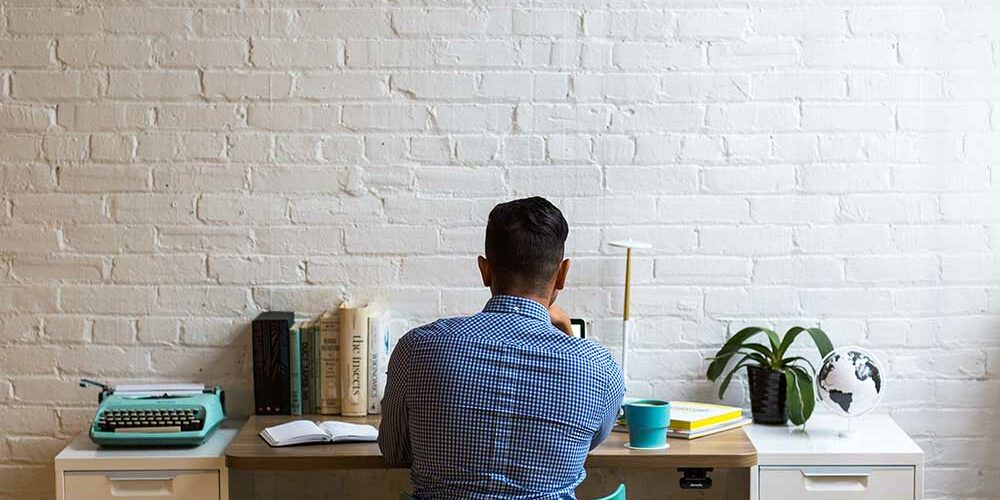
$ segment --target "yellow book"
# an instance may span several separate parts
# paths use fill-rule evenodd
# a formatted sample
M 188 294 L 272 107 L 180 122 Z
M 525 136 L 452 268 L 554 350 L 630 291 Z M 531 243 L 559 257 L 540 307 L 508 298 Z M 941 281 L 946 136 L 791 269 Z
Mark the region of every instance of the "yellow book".
M 674 430 L 682 430 L 691 431 L 731 421 L 739 420 L 742 416 L 742 410 L 738 408 L 720 405 L 691 402 L 678 401 L 671 403 L 669 429 Z

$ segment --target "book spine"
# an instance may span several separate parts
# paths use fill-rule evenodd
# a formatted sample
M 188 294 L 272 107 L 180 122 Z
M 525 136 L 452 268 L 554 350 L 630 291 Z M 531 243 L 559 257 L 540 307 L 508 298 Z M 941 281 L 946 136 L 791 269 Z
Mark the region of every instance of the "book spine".
M 272 332 L 271 336 L 272 348 L 275 354 L 274 358 L 276 366 L 275 371 L 277 375 L 275 379 L 273 403 L 275 414 L 289 415 L 290 411 L 291 396 L 290 387 L 291 374 L 290 357 L 290 328 L 294 322 L 290 320 L 281 322 L 276 321 L 272 322 Z
M 300 325 L 297 324 L 291 328 L 289 341 L 290 353 L 289 359 L 290 375 L 289 379 L 290 387 L 290 414 L 297 416 L 302 414 L 301 371 L 301 332 Z
M 283 320 L 254 320 L 252 327 L 255 414 L 287 414 L 288 408 L 288 323 Z
M 310 414 L 315 413 L 313 406 L 313 397 L 312 384 L 313 370 L 311 325 L 307 323 L 300 329 L 300 348 L 301 370 L 301 405 L 303 414 Z
M 319 374 L 320 382 L 320 405 L 319 412 L 323 414 L 332 415 L 340 414 L 341 410 L 339 366 L 339 322 L 337 313 L 330 311 L 323 315 L 320 324 L 321 349 Z
M 347 416 L 365 416 L 367 412 L 367 367 L 368 363 L 367 342 L 368 324 L 366 308 L 357 308 L 345 307 L 340 310 L 341 315 L 340 334 L 340 345 L 343 350 L 341 358 L 341 370 L 340 374 L 342 415 Z
M 368 345 L 369 349 L 368 392 L 367 401 L 369 414 L 380 414 L 380 402 L 384 395 L 387 376 L 386 374 L 389 354 L 389 341 L 388 322 L 383 314 L 371 318 L 369 322 L 369 330 Z
M 268 383 L 265 370 L 265 364 L 266 348 L 264 324 L 261 320 L 254 320 L 252 323 L 252 354 L 253 376 L 254 402 L 254 412 L 257 414 L 267 414 L 270 406 L 270 398 L 269 393 L 266 389 Z
M 312 375 L 311 380 L 313 399 L 312 414 L 316 414 L 320 413 L 320 405 L 322 394 L 320 371 L 321 366 L 320 363 L 322 353 L 321 348 L 320 324 L 318 320 L 313 323 L 311 330 L 312 346 Z

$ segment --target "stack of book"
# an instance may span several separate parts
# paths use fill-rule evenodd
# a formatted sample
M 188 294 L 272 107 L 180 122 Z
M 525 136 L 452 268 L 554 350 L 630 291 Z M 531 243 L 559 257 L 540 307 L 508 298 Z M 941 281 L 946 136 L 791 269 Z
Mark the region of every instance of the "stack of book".
M 367 307 L 345 305 L 335 310 L 325 312 L 314 318 L 302 317 L 290 312 L 264 312 L 252 322 L 252 343 L 255 413 L 286 415 L 319 414 L 357 416 L 380 413 L 380 402 L 384 392 L 392 336 L 390 314 Z
M 690 440 L 745 426 L 752 423 L 752 418 L 744 417 L 741 408 L 712 404 L 680 401 L 671 401 L 670 420 L 667 433 L 668 437 Z M 621 414 L 613 430 L 617 432 L 628 432 L 626 418 Z
M 669 437 L 685 439 L 693 439 L 749 425 L 753 419 L 744 417 L 740 408 L 711 404 L 678 401 L 680 402 L 671 402 L 670 421 L 668 432 Z

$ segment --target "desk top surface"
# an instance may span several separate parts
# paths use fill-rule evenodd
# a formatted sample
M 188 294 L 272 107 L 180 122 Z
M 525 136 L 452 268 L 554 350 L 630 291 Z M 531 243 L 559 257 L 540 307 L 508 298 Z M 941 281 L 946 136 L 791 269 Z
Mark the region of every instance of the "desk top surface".
M 278 416 L 251 416 L 242 429 L 226 450 L 226 463 L 229 468 L 285 470 L 326 469 L 376 469 L 389 467 L 384 461 L 376 443 L 352 443 L 305 445 L 276 448 L 269 446 L 258 434 L 264 428 L 297 419 L 305 419 L 317 421 L 332 420 L 379 425 L 379 416 L 355 417 L 309 415 L 300 417 Z M 756 450 L 742 429 L 738 429 L 693 440 L 669 439 L 670 448 L 663 450 L 634 450 L 623 447 L 628 438 L 627 433 L 615 432 L 587 457 L 586 467 L 601 468 L 714 467 L 719 468 L 745 468 L 757 464 Z

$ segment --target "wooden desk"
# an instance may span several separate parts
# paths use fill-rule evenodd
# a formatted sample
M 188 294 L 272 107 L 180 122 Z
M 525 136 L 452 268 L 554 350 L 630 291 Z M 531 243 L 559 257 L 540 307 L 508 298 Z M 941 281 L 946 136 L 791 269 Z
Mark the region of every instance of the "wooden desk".
M 383 459 L 376 443 L 344 443 L 333 445 L 308 445 L 277 448 L 270 447 L 258 434 L 265 428 L 295 419 L 324 420 L 332 419 L 356 423 L 367 423 L 378 426 L 379 416 L 350 418 L 346 417 L 313 415 L 300 417 L 278 416 L 251 416 L 239 433 L 226 450 L 226 463 L 229 468 L 241 469 L 294 470 L 336 469 L 379 469 L 392 468 Z M 756 450 L 742 429 L 693 440 L 669 439 L 670 449 L 644 451 L 625 448 L 626 433 L 615 432 L 600 446 L 590 453 L 585 466 L 593 468 L 663 468 L 686 467 L 745 468 L 758 464 Z

